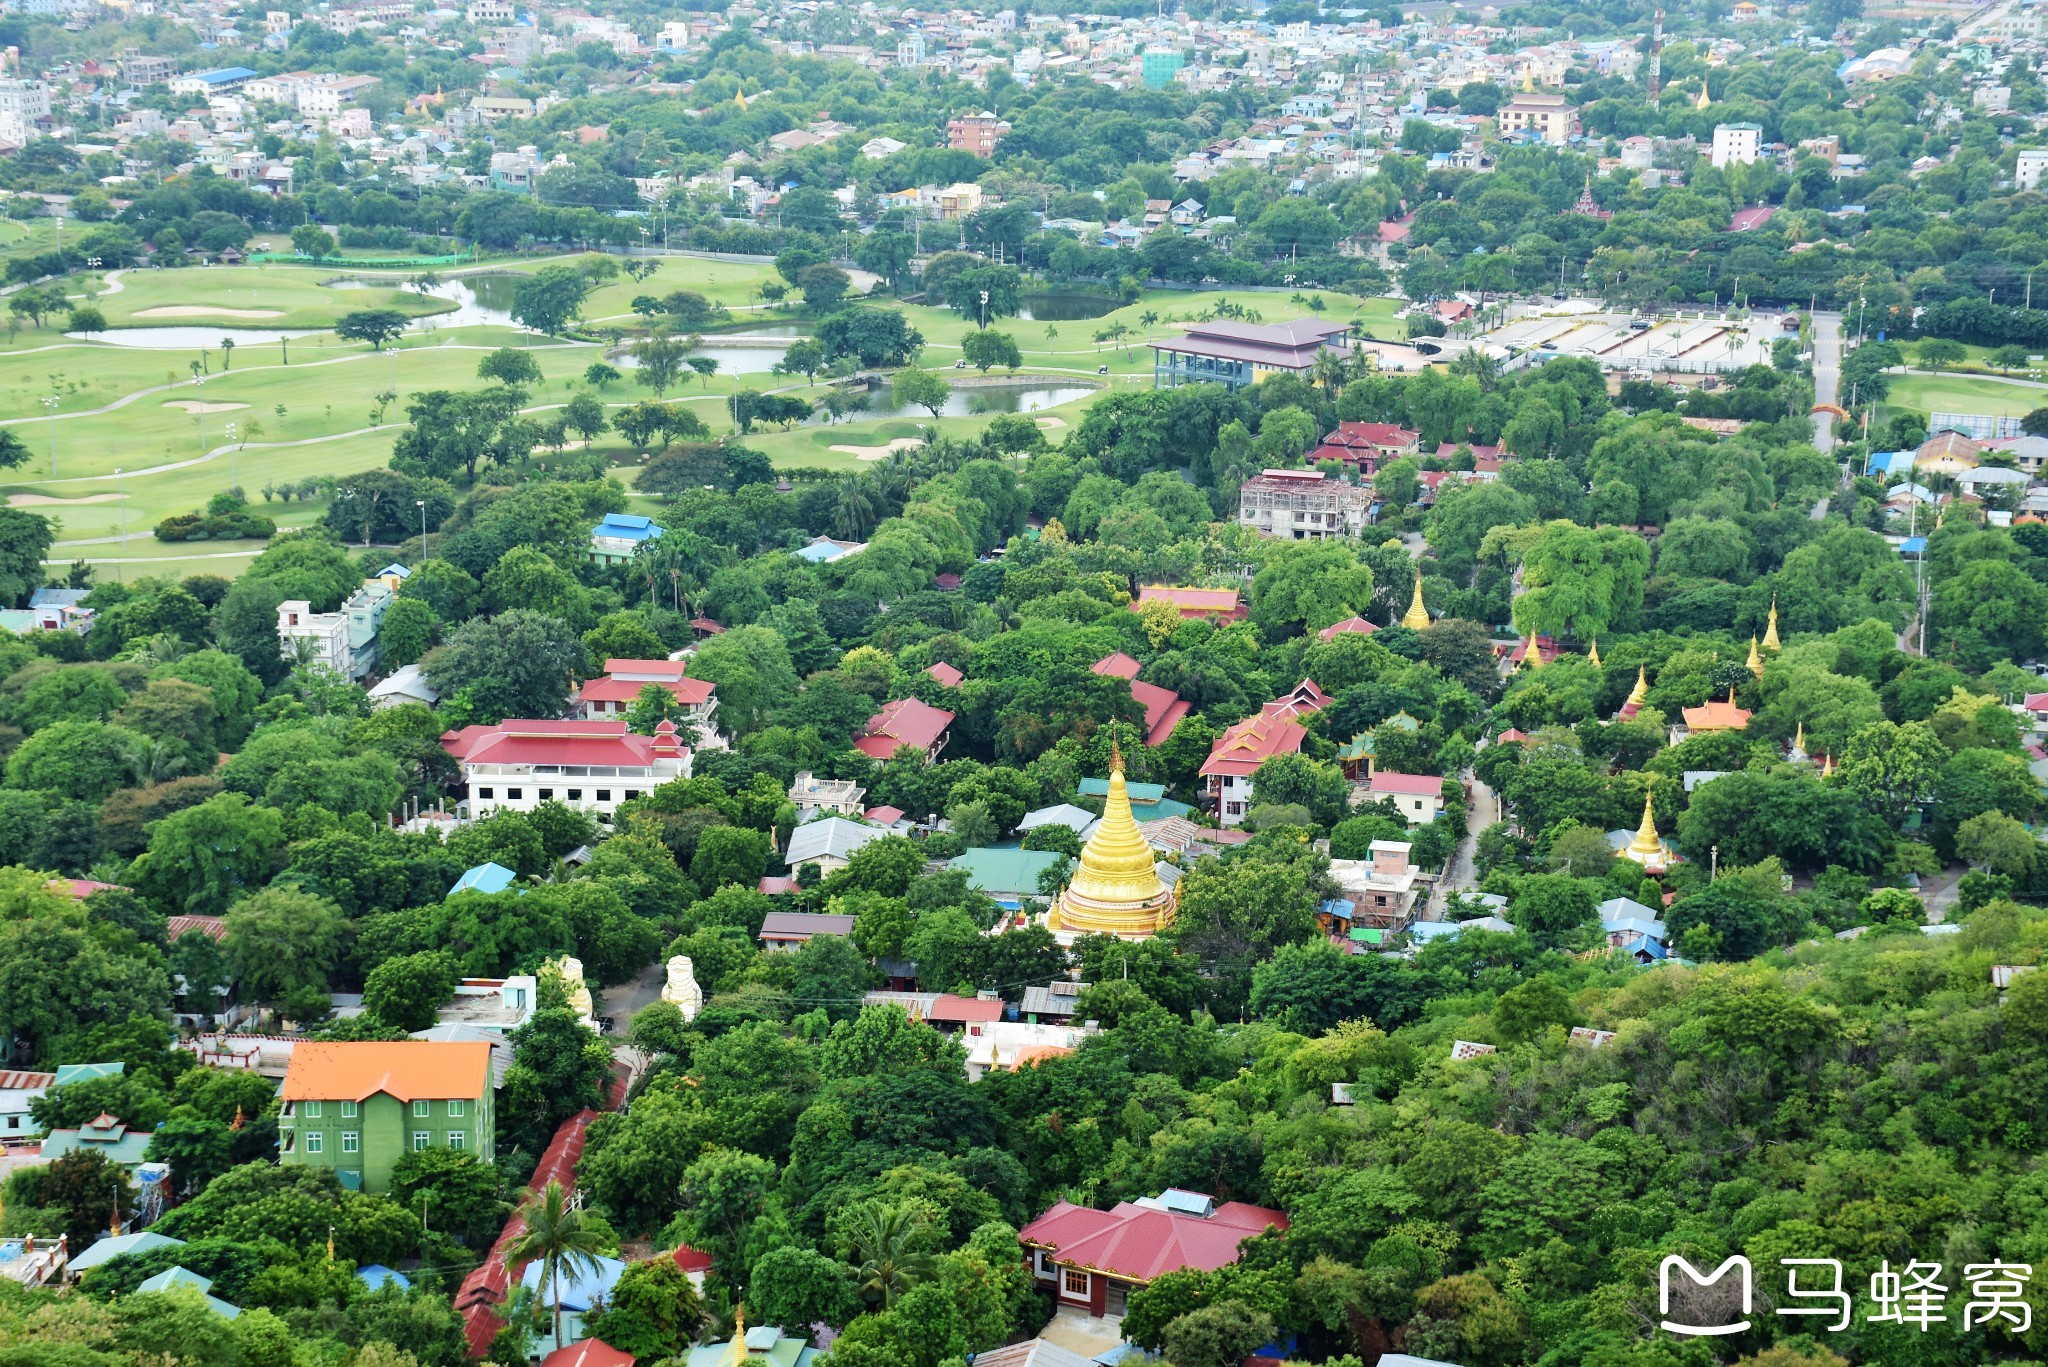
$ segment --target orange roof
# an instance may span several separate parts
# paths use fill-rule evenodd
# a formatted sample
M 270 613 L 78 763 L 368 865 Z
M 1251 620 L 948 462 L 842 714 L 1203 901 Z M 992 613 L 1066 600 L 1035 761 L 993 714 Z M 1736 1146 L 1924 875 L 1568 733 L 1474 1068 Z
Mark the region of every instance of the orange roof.
M 1034 1066 L 1048 1059 L 1073 1054 L 1076 1050 L 1066 1047 L 1044 1045 L 1026 1046 L 1020 1050 L 1017 1056 L 1006 1065 L 1007 1071 L 1016 1072 L 1027 1066 Z
M 1726 700 L 1710 700 L 1701 706 L 1682 708 L 1685 725 L 1689 731 L 1704 731 L 1745 728 L 1752 714 Z
M 381 1092 L 399 1100 L 477 1098 L 490 1087 L 490 1044 L 486 1042 L 436 1042 L 407 1040 L 384 1042 L 302 1042 L 295 1049 L 279 1096 L 283 1100 L 363 1100 Z

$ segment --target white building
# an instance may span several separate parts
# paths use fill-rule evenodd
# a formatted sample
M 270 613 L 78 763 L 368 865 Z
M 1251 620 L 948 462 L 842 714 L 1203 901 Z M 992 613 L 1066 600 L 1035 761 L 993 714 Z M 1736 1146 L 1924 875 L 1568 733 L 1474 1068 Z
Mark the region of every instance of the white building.
M 1751 123 L 1718 124 L 1714 129 L 1711 153 L 1711 164 L 1717 168 L 1735 164 L 1751 164 L 1761 159 L 1761 126 Z
M 641 797 L 670 780 L 692 776 L 691 751 L 679 743 L 673 723 L 660 722 L 652 736 L 633 735 L 623 721 L 570 721 L 507 719 L 493 726 L 473 725 L 442 735 L 441 745 L 458 763 L 469 791 L 469 816 L 476 820 L 498 810 L 530 811 L 543 802 L 559 802 L 609 818 L 621 803 Z
M 466 9 L 465 17 L 471 25 L 490 26 L 510 24 L 516 21 L 516 8 L 511 0 L 471 0 Z
M 1366 523 L 1370 502 L 1370 491 L 1317 471 L 1269 469 L 1242 482 L 1238 523 L 1272 538 L 1300 540 L 1359 535 Z
M 360 680 L 375 672 L 378 654 L 376 639 L 384 615 L 393 600 L 392 590 L 384 580 L 367 580 L 335 613 L 313 613 L 308 600 L 287 600 L 279 605 L 279 633 L 282 653 L 289 659 L 299 659 L 302 642 L 308 662 L 323 664 L 351 680 Z
M 2039 188 L 2044 169 L 2048 169 L 2048 149 L 2027 149 L 2017 153 L 2014 177 L 2015 188 L 2021 190 L 2034 190 Z

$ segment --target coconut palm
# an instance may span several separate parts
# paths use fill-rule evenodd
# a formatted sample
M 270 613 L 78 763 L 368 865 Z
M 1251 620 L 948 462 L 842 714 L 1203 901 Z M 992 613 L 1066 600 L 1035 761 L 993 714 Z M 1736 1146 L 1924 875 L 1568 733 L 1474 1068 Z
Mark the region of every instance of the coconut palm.
M 1048 354 L 1057 354 L 1053 344 L 1059 335 L 1057 327 L 1049 323 L 1044 330 L 1048 345 Z
M 917 1208 L 907 1204 L 891 1205 L 868 1199 L 853 1209 L 848 1231 L 856 1277 L 864 1299 L 888 1309 L 896 1299 L 932 1274 L 935 1259 L 922 1248 L 928 1234 L 927 1222 Z
M 840 536 L 850 540 L 859 540 L 875 523 L 875 510 L 869 492 L 861 480 L 850 477 L 841 481 L 834 510 L 834 529 Z
M 525 1229 L 505 1250 L 507 1270 L 538 1260 L 542 1267 L 541 1286 L 553 1313 L 553 1339 L 558 1346 L 561 1340 L 560 1278 L 565 1269 L 573 1276 L 580 1270 L 599 1271 L 604 1239 L 582 1209 L 572 1206 L 561 1183 L 552 1179 L 520 1209 Z

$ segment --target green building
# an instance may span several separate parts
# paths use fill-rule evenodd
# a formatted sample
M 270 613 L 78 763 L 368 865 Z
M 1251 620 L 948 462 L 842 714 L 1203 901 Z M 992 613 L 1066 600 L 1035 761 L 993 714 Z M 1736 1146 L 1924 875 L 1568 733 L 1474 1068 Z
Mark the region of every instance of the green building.
M 439 1146 L 474 1153 L 482 1162 L 494 1162 L 494 1111 L 488 1042 L 387 1041 L 383 1042 L 302 1042 L 296 1046 L 280 1095 L 284 1104 L 279 1123 L 280 1162 L 332 1168 L 346 1188 L 373 1192 L 388 1190 L 393 1169 L 401 1154 Z
M 1184 54 L 1178 50 L 1160 49 L 1147 49 L 1141 55 L 1141 78 L 1147 89 L 1160 90 L 1170 85 L 1185 64 Z

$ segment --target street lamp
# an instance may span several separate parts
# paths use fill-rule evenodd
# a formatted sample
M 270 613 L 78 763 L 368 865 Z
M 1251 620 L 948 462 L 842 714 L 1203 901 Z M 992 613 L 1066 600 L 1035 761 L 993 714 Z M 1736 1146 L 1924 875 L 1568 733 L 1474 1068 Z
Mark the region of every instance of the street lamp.
M 43 398 L 41 402 L 50 415 L 51 477 L 55 479 L 57 472 L 55 416 L 60 402 L 58 395 L 53 394 Z
M 225 437 L 230 449 L 231 459 L 231 476 L 230 493 L 239 489 L 238 474 L 238 457 L 235 445 L 237 433 L 237 425 L 231 422 L 226 424 Z
M 424 499 L 416 499 L 416 505 L 420 510 L 422 533 L 422 544 L 421 559 L 423 563 L 428 557 L 427 551 L 427 522 L 426 505 Z
M 980 314 L 980 327 L 986 331 L 986 311 L 989 300 L 989 293 L 986 289 L 979 292 Z
M 194 376 L 194 385 L 200 397 L 195 402 L 198 421 L 200 442 L 202 455 L 207 451 L 204 430 L 204 421 L 206 406 L 203 400 L 203 388 L 205 381 L 205 376 Z

